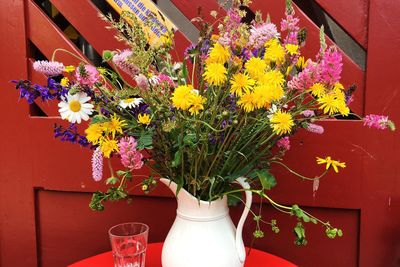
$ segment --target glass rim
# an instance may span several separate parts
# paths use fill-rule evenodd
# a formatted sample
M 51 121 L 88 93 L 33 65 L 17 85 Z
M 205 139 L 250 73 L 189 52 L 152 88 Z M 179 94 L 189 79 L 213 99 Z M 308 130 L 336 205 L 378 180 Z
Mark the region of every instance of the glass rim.
M 108 231 L 109 236 L 112 237 L 120 238 L 127 237 L 133 237 L 141 235 L 149 231 L 149 226 L 146 224 L 138 222 L 125 222 L 127 223 L 122 223 L 112 226 Z M 132 225 L 132 224 L 136 225 L 140 225 L 145 227 L 145 230 L 137 234 L 127 235 L 121 236 L 123 235 L 116 235 L 111 233 L 112 230 L 117 227 L 124 225 Z

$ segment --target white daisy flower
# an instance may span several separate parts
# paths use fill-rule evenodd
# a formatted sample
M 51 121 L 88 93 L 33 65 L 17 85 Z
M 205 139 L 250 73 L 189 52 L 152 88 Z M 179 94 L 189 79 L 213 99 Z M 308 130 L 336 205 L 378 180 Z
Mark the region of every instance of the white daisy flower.
M 82 92 L 79 92 L 71 96 L 70 92 L 66 97 L 63 97 L 62 101 L 58 104 L 59 108 L 59 112 L 62 119 L 65 119 L 72 123 L 81 123 L 82 120 L 86 121 L 89 119 L 89 115 L 91 115 L 93 111 L 94 106 L 88 102 L 91 98 L 87 94 Z
M 139 104 L 143 102 L 143 98 L 127 98 L 129 99 L 124 99 L 120 101 L 119 106 L 125 109 L 128 108 L 135 108 L 140 105 Z
M 148 79 L 149 83 L 154 86 L 158 85 L 160 83 L 160 79 L 156 76 L 154 75 Z

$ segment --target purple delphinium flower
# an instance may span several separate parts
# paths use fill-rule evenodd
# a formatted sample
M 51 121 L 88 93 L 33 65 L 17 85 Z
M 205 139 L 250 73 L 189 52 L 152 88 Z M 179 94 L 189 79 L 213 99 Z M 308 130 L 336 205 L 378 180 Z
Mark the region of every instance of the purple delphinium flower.
M 288 136 L 284 137 L 278 140 L 276 144 L 277 144 L 277 147 L 283 150 L 290 150 L 290 140 Z
M 76 125 L 72 123 L 68 128 L 64 128 L 63 126 L 55 124 L 54 127 L 54 134 L 55 138 L 59 138 L 60 137 L 62 142 L 66 142 L 77 143 L 84 147 L 86 147 L 90 144 L 86 138 L 86 137 L 79 134 Z
M 35 71 L 42 73 L 48 76 L 56 76 L 61 75 L 65 68 L 63 64 L 63 63 L 52 61 L 42 60 L 38 60 L 40 61 L 36 61 L 33 63 L 33 67 Z
M 388 128 L 388 127 L 393 130 L 394 130 L 394 125 L 388 118 L 388 116 L 387 116 L 371 114 L 363 118 L 364 126 L 368 126 L 370 128 L 380 129 L 383 130 Z
M 112 59 L 112 60 L 114 63 L 116 65 L 122 70 L 128 74 L 132 77 L 134 77 L 139 74 L 140 71 L 138 67 L 129 61 L 129 57 L 133 56 L 132 55 L 132 51 L 128 49 L 125 49 L 119 53 L 114 55 Z
M 262 23 L 264 24 L 257 25 L 253 25 L 250 30 L 249 44 L 255 48 L 258 49 L 262 47 L 268 40 L 275 38 L 279 38 L 279 34 L 277 30 L 276 25 L 272 23 Z
M 103 158 L 102 153 L 99 146 L 93 152 L 92 158 L 91 163 L 92 161 L 92 176 L 94 180 L 98 182 L 98 181 L 102 180 L 103 174 Z
M 16 89 L 20 91 L 20 98 L 25 98 L 31 105 L 39 96 L 42 101 L 46 101 L 55 99 L 55 98 L 59 99 L 69 91 L 63 87 L 52 78 L 48 78 L 48 82 L 47 86 L 43 86 L 38 84 L 34 84 L 27 80 L 11 81 L 16 84 Z
M 318 134 L 323 134 L 324 132 L 324 128 L 321 126 L 316 124 L 310 123 L 309 122 L 305 128 L 307 131 Z

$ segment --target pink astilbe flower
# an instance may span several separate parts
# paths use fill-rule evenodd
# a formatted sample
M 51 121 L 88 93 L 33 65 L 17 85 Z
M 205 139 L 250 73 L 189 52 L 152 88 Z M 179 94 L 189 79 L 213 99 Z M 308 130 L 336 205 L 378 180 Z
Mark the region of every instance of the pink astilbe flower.
M 135 77 L 140 71 L 138 67 L 129 61 L 129 57 L 133 56 L 132 55 L 132 51 L 128 49 L 126 49 L 121 52 L 120 53 L 113 56 L 112 60 L 114 63 L 116 65 L 122 70 L 132 77 Z
M 142 74 L 138 74 L 140 75 L 135 76 L 135 80 L 137 84 L 138 87 L 143 90 L 147 90 L 149 87 L 149 83 L 147 77 Z
M 103 175 L 103 158 L 102 153 L 99 146 L 93 151 L 92 160 L 92 176 L 95 181 L 99 181 L 102 179 Z
M 279 34 L 277 30 L 276 25 L 272 23 L 262 23 L 264 24 L 257 25 L 253 25 L 250 30 L 249 44 L 255 48 L 258 49 L 262 47 L 268 40 L 275 38 L 279 38 Z
M 290 140 L 288 136 L 282 138 L 277 141 L 277 147 L 283 150 L 287 150 L 286 151 L 290 149 Z
M 338 51 L 336 47 L 332 46 L 325 51 L 320 53 L 320 58 L 319 65 L 318 65 L 321 82 L 324 82 L 329 84 L 332 85 L 339 81 L 341 77 L 342 67 L 342 54 Z
M 291 89 L 304 90 L 308 89 L 314 84 L 320 81 L 321 79 L 319 72 L 319 68 L 317 63 L 313 62 L 309 59 L 306 64 L 306 66 L 303 71 L 299 73 L 288 82 L 288 87 Z
M 311 117 L 315 116 L 315 112 L 312 110 L 305 110 L 301 112 L 301 116 L 302 114 L 303 116 L 309 118 L 307 117 Z
M 170 76 L 166 75 L 161 73 L 161 74 L 158 75 L 158 79 L 160 84 L 166 83 L 170 87 L 175 87 L 175 83 L 173 81 Z
M 91 87 L 99 80 L 100 76 L 100 75 L 98 71 L 95 66 L 91 65 L 81 65 L 77 67 L 75 73 L 75 77 L 78 83 L 82 85 L 86 85 Z
M 135 138 L 131 137 L 125 137 L 120 140 L 118 145 L 119 147 L 119 153 L 121 157 L 121 163 L 122 163 L 124 167 L 131 169 L 129 170 L 140 169 L 143 165 L 143 156 L 140 152 L 136 150 L 137 144 Z
M 54 61 L 40 60 L 39 61 L 35 61 L 33 64 L 33 67 L 35 71 L 42 73 L 48 76 L 54 76 L 61 75 L 65 68 L 63 64 L 63 63 L 58 62 Z
M 369 115 L 368 115 L 363 119 L 364 123 L 364 126 L 367 126 L 371 128 L 380 129 L 382 130 L 387 129 L 388 126 L 392 129 L 391 124 L 393 124 L 388 118 L 388 116 L 387 116 L 371 114 Z
M 305 129 L 310 132 L 318 134 L 323 134 L 324 132 L 324 128 L 321 126 L 316 124 L 310 123 L 309 123 Z

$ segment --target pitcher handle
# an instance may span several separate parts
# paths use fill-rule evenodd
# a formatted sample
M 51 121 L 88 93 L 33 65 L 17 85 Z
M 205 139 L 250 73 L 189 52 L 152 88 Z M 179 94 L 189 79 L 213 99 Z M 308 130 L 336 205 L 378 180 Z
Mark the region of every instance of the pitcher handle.
M 239 259 L 242 264 L 245 261 L 246 253 L 242 237 L 242 233 L 243 227 L 251 206 L 252 204 L 252 192 L 248 190 L 246 190 L 245 193 L 246 198 L 245 203 L 245 207 L 238 223 L 236 231 L 236 238 L 235 236 L 236 247 Z M 245 189 L 250 189 L 250 185 L 246 182 L 244 177 L 236 178 L 236 182 L 242 186 Z

